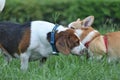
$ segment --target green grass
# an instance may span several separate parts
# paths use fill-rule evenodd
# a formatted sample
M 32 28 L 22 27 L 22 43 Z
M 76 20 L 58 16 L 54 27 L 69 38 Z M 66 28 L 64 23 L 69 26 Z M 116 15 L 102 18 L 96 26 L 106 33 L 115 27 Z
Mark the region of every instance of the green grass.
M 67 56 L 63 55 L 58 55 L 60 56 L 50 56 L 47 61 L 43 66 L 39 66 L 39 61 L 33 62 L 31 62 L 30 61 L 28 70 L 26 72 L 20 71 L 20 61 L 16 59 L 12 59 L 14 60 L 8 65 L 6 66 L 2 66 L 4 65 L 2 55 L 0 58 L 0 80 L 119 80 L 120 78 L 120 64 L 110 63 L 112 64 L 106 63 L 108 62 L 104 59 L 103 61 L 91 60 L 86 60 L 85 56 L 79 57 L 71 55 Z

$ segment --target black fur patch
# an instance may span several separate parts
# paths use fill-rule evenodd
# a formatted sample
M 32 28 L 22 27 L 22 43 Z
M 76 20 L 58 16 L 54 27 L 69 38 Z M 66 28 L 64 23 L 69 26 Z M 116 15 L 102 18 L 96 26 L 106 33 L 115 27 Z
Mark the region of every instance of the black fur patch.
M 25 30 L 29 28 L 30 30 L 30 22 L 22 25 L 20 24 L 8 22 L 0 22 L 0 43 L 11 55 L 16 52 L 18 52 L 18 46 L 20 42 L 20 40 L 21 40 L 23 35 L 25 31 Z

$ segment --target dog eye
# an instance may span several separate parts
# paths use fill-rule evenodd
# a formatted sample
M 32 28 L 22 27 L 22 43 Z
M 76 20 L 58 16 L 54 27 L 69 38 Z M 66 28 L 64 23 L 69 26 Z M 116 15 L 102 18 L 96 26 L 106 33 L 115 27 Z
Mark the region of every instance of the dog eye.
M 77 40 L 76 43 L 79 43 L 79 40 Z
M 71 29 L 76 29 L 73 27 L 71 27 Z
M 79 40 L 77 40 L 76 39 L 75 44 L 79 44 Z

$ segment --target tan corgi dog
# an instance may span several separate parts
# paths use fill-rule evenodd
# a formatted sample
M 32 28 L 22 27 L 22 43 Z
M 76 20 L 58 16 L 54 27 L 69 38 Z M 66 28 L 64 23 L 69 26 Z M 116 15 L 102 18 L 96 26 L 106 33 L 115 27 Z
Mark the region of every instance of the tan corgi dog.
M 110 62 L 112 60 L 118 60 L 116 59 L 120 58 L 120 31 L 107 33 L 103 35 L 101 35 L 98 31 L 91 27 L 92 24 L 94 20 L 94 16 L 88 16 L 88 17 L 82 20 L 79 19 L 73 22 L 71 22 L 68 26 L 70 27 L 68 28 L 77 29 L 78 33 L 79 31 L 79 36 L 81 40 L 81 41 L 83 44 L 84 45 L 88 48 L 89 51 L 90 49 L 90 53 L 89 53 L 91 57 L 92 55 L 93 59 L 95 57 L 99 59 L 100 59 L 104 56 L 102 55 L 107 55 L 108 57 L 108 61 Z

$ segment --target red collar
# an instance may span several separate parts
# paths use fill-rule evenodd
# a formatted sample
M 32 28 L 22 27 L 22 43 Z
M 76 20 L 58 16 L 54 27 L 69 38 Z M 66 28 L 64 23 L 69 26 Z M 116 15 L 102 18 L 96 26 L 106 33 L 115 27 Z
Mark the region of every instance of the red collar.
M 106 48 L 106 53 L 108 53 L 108 40 L 106 35 L 103 37 Z
M 90 47 L 89 46 L 89 43 L 92 41 L 89 41 L 85 43 L 86 48 Z
M 89 43 L 97 37 L 101 35 L 99 34 L 96 35 L 89 41 L 85 43 L 86 48 L 90 47 L 89 46 Z
M 104 43 L 106 47 L 106 54 L 108 51 L 108 40 L 106 35 L 102 38 L 104 39 Z M 90 43 L 92 40 L 89 41 L 85 43 L 86 48 L 88 48 Z

